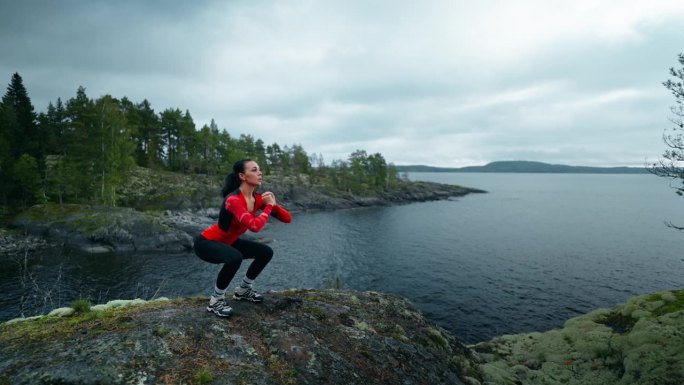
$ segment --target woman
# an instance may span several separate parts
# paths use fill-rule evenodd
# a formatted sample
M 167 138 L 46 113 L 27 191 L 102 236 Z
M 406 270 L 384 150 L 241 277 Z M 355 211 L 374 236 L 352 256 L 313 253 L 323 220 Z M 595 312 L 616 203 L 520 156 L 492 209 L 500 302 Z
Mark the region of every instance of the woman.
M 271 215 L 286 223 L 291 221 L 291 214 L 276 203 L 276 199 L 273 192 L 255 193 L 255 189 L 262 184 L 262 172 L 257 163 L 249 159 L 244 159 L 235 163 L 231 174 L 226 176 L 222 192 L 224 198 L 217 223 L 203 231 L 194 241 L 195 252 L 203 260 L 215 264 L 222 263 L 207 310 L 221 317 L 229 317 L 233 309 L 224 302 L 226 289 L 238 270 L 244 258 L 253 259 L 240 285 L 235 288 L 233 298 L 237 300 L 245 300 L 253 302 L 263 302 L 263 297 L 252 289 L 253 282 L 272 258 L 273 250 L 267 245 L 239 238 L 245 231 L 259 232 L 264 226 Z

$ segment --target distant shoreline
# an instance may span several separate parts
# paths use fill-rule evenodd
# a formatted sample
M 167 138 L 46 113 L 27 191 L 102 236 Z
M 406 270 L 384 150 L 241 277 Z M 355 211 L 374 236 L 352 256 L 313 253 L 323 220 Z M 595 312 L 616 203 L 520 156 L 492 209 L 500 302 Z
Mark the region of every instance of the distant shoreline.
M 412 165 L 396 166 L 399 172 L 433 172 L 456 173 L 562 173 L 585 174 L 646 174 L 650 171 L 644 167 L 602 167 L 576 166 L 552 164 L 542 162 L 526 161 L 496 161 L 483 166 L 471 166 L 456 168 L 440 167 L 436 167 L 424 165 Z

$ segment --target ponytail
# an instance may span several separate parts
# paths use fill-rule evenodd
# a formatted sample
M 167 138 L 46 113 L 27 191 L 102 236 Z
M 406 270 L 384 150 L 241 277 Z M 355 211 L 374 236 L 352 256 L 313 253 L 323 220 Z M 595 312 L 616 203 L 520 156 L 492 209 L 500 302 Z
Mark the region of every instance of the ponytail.
M 233 191 L 235 191 L 240 185 L 240 180 L 238 175 L 233 173 L 231 173 L 226 176 L 224 181 L 224 185 L 221 190 L 221 194 L 224 198 Z
M 235 162 L 232 168 L 232 172 L 226 176 L 224 181 L 224 185 L 221 190 L 221 193 L 224 198 L 229 194 L 239 188 L 241 184 L 241 181 L 238 174 L 245 172 L 245 164 L 252 160 L 248 159 L 242 159 L 236 162 Z

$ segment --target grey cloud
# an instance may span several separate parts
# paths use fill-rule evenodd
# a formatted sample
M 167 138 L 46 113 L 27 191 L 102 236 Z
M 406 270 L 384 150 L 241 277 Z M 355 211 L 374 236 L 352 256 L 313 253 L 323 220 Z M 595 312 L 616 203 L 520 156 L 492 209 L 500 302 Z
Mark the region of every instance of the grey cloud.
M 269 143 L 301 143 L 308 152 L 322 152 L 330 160 L 359 148 L 383 152 L 388 160 L 399 164 L 420 161 L 447 166 L 467 162 L 517 158 L 555 162 L 640 164 L 645 156 L 662 152 L 660 138 L 672 100 L 660 83 L 668 77 L 667 68 L 675 65 L 682 35 L 676 12 L 637 26 L 637 37 L 613 40 L 567 29 L 556 34 L 553 41 L 540 40 L 536 30 L 520 36 L 508 27 L 525 25 L 503 20 L 499 30 L 495 20 L 477 19 L 505 4 L 492 1 L 476 5 L 440 1 L 421 5 L 411 2 L 239 2 L 69 1 L 52 2 L 0 0 L 0 74 L 8 81 L 13 71 L 21 73 L 37 110 L 44 110 L 48 102 L 72 97 L 81 84 L 92 98 L 110 94 L 138 102 L 148 98 L 157 112 L 170 107 L 190 110 L 199 127 L 212 119 L 234 134 L 251 133 Z M 599 96 L 634 89 L 635 96 L 602 103 Z M 595 99 L 594 105 L 581 104 Z

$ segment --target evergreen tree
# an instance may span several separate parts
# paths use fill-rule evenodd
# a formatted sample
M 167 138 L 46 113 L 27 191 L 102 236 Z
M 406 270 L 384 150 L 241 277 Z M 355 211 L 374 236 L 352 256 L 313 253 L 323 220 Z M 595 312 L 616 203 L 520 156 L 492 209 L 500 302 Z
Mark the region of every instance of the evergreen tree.
M 387 167 L 387 175 L 388 173 L 386 188 L 388 190 L 392 190 L 397 188 L 399 184 L 399 178 L 397 166 L 392 163 L 390 163 Z
M 162 136 L 162 146 L 165 150 L 163 158 L 167 168 L 172 171 L 176 171 L 180 170 L 181 162 L 181 142 L 180 136 L 182 131 L 183 121 L 183 117 L 182 112 L 178 109 L 172 109 L 170 108 L 163 111 L 160 116 L 160 124 Z
M 22 187 L 17 185 L 14 176 L 14 165 L 23 154 L 29 154 L 34 160 L 39 157 L 40 147 L 37 126 L 37 117 L 27 91 L 23 84 L 23 80 L 19 74 L 14 73 L 0 104 L 0 192 L 4 206 L 15 199 L 19 200 L 24 196 L 25 192 Z
M 84 87 L 80 86 L 77 91 L 76 96 L 67 101 L 66 110 L 67 121 L 66 142 L 66 153 L 64 161 L 64 176 L 67 188 L 65 195 L 75 201 L 87 201 L 94 196 L 97 185 L 97 171 L 95 167 L 95 161 L 101 157 L 101 141 L 98 137 L 99 131 L 98 127 L 99 121 L 94 102 L 88 98 Z
M 24 154 L 14 163 L 13 170 L 13 176 L 17 186 L 21 193 L 20 200 L 22 201 L 24 208 L 43 198 L 44 194 L 41 187 L 42 187 L 41 178 L 38 167 L 38 163 L 34 157 L 28 154 Z
M 39 115 L 39 122 L 41 135 L 45 136 L 45 149 L 42 155 L 59 154 L 64 155 L 66 151 L 68 124 L 65 108 L 61 98 L 58 98 L 55 105 L 51 101 L 48 105 L 47 112 Z
M 373 188 L 377 191 L 381 191 L 387 188 L 388 184 L 388 167 L 386 162 L 383 156 L 379 153 L 376 153 L 369 156 L 368 159 L 370 179 L 372 180 Z
M 5 107 L 0 103 L 0 196 L 2 199 L 3 210 L 7 208 L 9 198 L 14 187 L 14 180 L 12 171 L 14 162 L 10 150 L 12 146 L 11 137 L 11 126 L 14 122 L 10 118 Z
M 132 139 L 132 128 L 128 123 L 121 103 L 107 94 L 95 102 L 95 110 L 99 111 L 99 127 L 96 127 L 95 136 L 100 142 L 100 153 L 98 159 L 94 159 L 94 169 L 97 173 L 99 188 L 96 195 L 98 202 L 108 205 L 116 205 L 116 188 L 126 180 L 128 173 L 135 163 L 134 158 L 135 144 Z
M 11 145 L 10 149 L 11 153 L 12 159 L 17 160 L 23 154 L 28 154 L 35 157 L 39 155 L 39 137 L 37 129 L 37 117 L 27 91 L 23 84 L 23 80 L 19 74 L 15 73 L 12 77 L 11 82 L 5 94 L 2 99 L 3 112 L 6 116 L 3 120 L 3 125 L 2 130 L 6 132 L 6 136 Z
M 136 144 L 136 163 L 143 167 L 155 168 L 162 165 L 164 152 L 162 136 L 159 117 L 155 113 L 147 99 L 136 105 L 135 121 L 138 129 L 134 132 L 134 140 Z
M 213 176 L 220 174 L 220 164 L 221 166 L 219 146 L 220 146 L 219 130 L 213 118 L 209 126 L 204 125 L 200 131 L 198 137 L 198 148 L 201 167 L 200 168 L 200 172 Z
M 187 109 L 181 120 L 181 123 L 179 137 L 179 161 L 178 170 L 187 173 L 197 173 L 200 167 L 199 153 L 199 136 L 192 117 L 189 111 Z
M 289 150 L 289 157 L 291 161 L 292 166 L 295 172 L 300 173 L 306 174 L 310 174 L 311 164 L 308 156 L 306 152 L 300 144 L 294 144 Z
M 47 113 L 39 115 L 39 123 L 41 135 L 45 136 L 45 148 L 43 152 L 44 155 L 42 161 L 43 166 L 42 175 L 43 189 L 47 198 L 56 198 L 60 205 L 64 200 L 64 195 L 67 190 L 68 180 L 65 165 L 65 159 L 69 137 L 68 132 L 68 122 L 65 108 L 60 97 L 55 104 L 49 103 Z
M 273 144 L 266 147 L 266 158 L 269 169 L 270 170 L 280 171 L 284 169 L 281 161 L 282 157 L 282 151 L 280 147 L 277 143 L 273 143 Z
M 266 153 L 266 149 L 264 145 L 264 141 L 261 139 L 257 139 L 254 143 L 254 152 L 253 157 L 256 162 L 262 167 L 264 174 L 270 174 L 270 168 L 268 167 L 268 163 Z
M 678 179 L 678 185 L 674 192 L 680 196 L 684 196 L 684 84 L 684 54 L 679 53 L 678 58 L 680 68 L 670 68 L 669 72 L 672 79 L 666 80 L 663 84 L 671 93 L 675 99 L 675 103 L 671 108 L 672 116 L 669 118 L 673 126 L 663 134 L 663 140 L 667 148 L 657 163 L 652 164 L 650 171 L 659 176 L 674 179 Z M 678 224 L 676 225 L 670 222 L 668 226 L 684 232 L 684 224 Z
M 236 161 L 246 157 L 238 148 L 236 142 L 226 130 L 222 130 L 219 135 L 217 152 L 219 164 L 219 176 L 221 178 L 232 169 L 232 166 Z
M 351 190 L 355 192 L 364 192 L 369 188 L 368 179 L 368 156 L 366 150 L 357 150 L 351 154 L 348 159 L 350 167 L 351 178 L 350 185 Z

